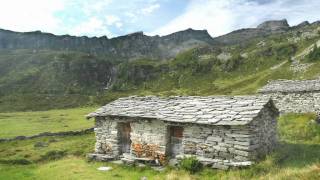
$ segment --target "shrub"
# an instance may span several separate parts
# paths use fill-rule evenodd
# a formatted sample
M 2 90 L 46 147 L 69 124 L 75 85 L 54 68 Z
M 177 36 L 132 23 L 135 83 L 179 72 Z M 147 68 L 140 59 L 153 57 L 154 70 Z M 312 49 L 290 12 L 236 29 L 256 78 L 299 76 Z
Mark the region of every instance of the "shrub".
M 32 164 L 32 162 L 26 159 L 22 158 L 23 159 L 19 159 L 5 160 L 0 160 L 0 163 L 5 164 L 20 165 L 27 165 Z
M 46 154 L 42 155 L 41 154 L 41 159 L 42 161 L 47 160 L 55 160 L 60 159 L 67 155 L 66 151 L 52 150 L 53 151 L 48 151 Z
M 179 163 L 180 168 L 181 168 L 193 174 L 200 171 L 203 167 L 201 163 L 200 164 L 200 160 L 199 162 L 196 157 L 192 156 L 193 157 L 184 157 Z
M 313 50 L 309 53 L 307 57 L 309 61 L 316 61 L 320 59 L 320 48 L 318 47 L 316 46 L 318 45 L 314 45 Z

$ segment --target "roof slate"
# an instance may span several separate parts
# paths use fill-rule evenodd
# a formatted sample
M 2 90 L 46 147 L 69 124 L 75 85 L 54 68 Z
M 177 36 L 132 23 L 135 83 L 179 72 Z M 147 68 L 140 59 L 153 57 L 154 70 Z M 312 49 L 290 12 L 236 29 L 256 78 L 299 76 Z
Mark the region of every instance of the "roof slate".
M 168 98 L 151 96 L 144 97 L 130 96 L 132 97 L 121 98 L 106 105 L 100 108 L 94 112 L 87 115 L 87 118 L 102 116 L 111 116 L 134 117 L 148 118 L 157 119 L 165 121 L 184 123 L 211 124 L 209 125 L 245 125 L 252 121 L 254 117 L 256 117 L 263 107 L 271 100 L 265 96 L 235 96 L 231 97 L 227 96 L 210 96 L 206 97 L 194 96 L 184 96 L 166 97 Z
M 304 92 L 309 92 L 320 91 L 320 79 L 316 79 L 314 80 L 277 80 L 271 81 L 265 86 L 258 91 L 261 93 L 272 93 L 281 92 L 285 93 Z

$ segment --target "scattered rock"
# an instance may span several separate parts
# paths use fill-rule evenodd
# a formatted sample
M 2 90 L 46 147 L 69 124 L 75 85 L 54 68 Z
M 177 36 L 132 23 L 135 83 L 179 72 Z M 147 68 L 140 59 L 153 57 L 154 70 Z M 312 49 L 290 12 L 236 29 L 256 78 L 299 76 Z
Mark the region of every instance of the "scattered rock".
M 320 125 L 320 115 L 318 115 L 316 119 L 316 123 Z
M 111 163 L 120 165 L 124 164 L 123 161 L 119 160 L 113 160 L 115 161 L 111 161 Z
M 59 141 L 55 139 L 50 139 L 48 142 L 50 143 L 57 142 Z
M 165 170 L 166 169 L 162 166 L 152 166 L 151 168 L 156 171 L 159 171 L 160 172 Z
M 146 167 L 146 165 L 142 163 L 138 163 L 137 166 L 140 167 Z
M 50 145 L 48 143 L 44 142 L 38 142 L 34 144 L 35 149 L 36 148 L 47 147 Z
M 148 180 L 148 178 L 144 176 L 139 179 L 141 180 Z
M 98 170 L 101 171 L 108 171 L 112 170 L 112 167 L 99 167 Z
M 217 56 L 217 60 L 218 59 L 222 61 L 226 61 L 230 59 L 232 58 L 230 57 L 232 57 L 230 53 L 224 52 L 223 52 Z
M 178 164 L 178 160 L 176 159 L 170 159 L 168 164 L 171 166 L 176 166 Z

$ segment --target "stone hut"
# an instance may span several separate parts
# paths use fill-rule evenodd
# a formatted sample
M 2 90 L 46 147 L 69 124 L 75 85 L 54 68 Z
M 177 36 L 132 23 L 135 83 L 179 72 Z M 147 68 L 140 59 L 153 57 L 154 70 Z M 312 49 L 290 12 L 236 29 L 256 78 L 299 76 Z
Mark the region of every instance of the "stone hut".
M 313 112 L 320 113 L 320 79 L 316 80 L 279 80 L 271 81 L 265 86 L 259 90 L 259 93 L 271 97 L 277 107 L 281 113 L 291 113 L 289 112 L 298 113 L 304 113 Z
M 201 97 L 190 96 L 186 97 L 174 97 L 162 98 L 153 96 L 143 97 L 134 97 L 121 98 L 102 107 L 96 111 L 88 115 L 87 118 L 95 118 L 95 132 L 96 136 L 95 153 L 89 154 L 89 158 L 100 160 L 119 159 L 130 162 L 137 161 L 152 161 L 157 162 L 163 165 L 170 161 L 178 160 L 185 156 L 196 156 L 201 162 L 214 168 L 219 168 L 226 169 L 232 166 L 245 166 L 250 165 L 259 158 L 273 150 L 277 142 L 277 120 L 278 112 L 271 99 L 257 96 L 239 96 L 231 97 L 223 96 Z

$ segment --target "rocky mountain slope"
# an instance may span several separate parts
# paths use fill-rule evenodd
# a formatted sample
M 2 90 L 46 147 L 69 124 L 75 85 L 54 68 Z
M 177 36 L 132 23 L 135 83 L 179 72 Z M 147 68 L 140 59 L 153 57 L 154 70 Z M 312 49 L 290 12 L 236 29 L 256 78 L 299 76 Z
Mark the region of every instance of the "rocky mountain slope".
M 109 39 L 105 36 L 97 38 L 98 37 L 89 38 L 85 36 L 81 37 L 77 37 L 68 35 L 57 36 L 49 33 L 43 33 L 39 31 L 22 33 L 5 30 L 0 29 L 0 49 L 12 50 L 19 49 L 44 50 L 73 51 L 78 51 L 98 55 L 103 55 L 111 59 L 126 59 L 149 58 L 153 58 L 164 59 L 173 57 L 179 53 L 197 46 L 208 45 L 216 45 L 233 44 L 245 41 L 257 37 L 262 37 L 271 34 L 285 32 L 290 28 L 286 20 L 281 20 L 279 21 L 267 21 L 257 26 L 257 28 L 245 29 L 239 30 L 217 38 L 212 38 L 206 30 L 197 30 L 189 29 L 164 36 L 148 36 L 143 34 L 143 32 L 138 32 L 114 38 Z
M 302 78 L 316 78 L 319 74 L 319 67 L 320 54 L 316 44 L 319 39 L 320 22 L 311 23 L 305 22 L 291 28 L 285 20 L 264 22 L 256 28 L 238 30 L 220 37 L 212 38 L 206 31 L 188 29 L 165 36 L 147 36 L 140 32 L 110 39 L 106 37 L 94 38 L 67 36 L 57 36 L 48 33 L 36 32 L 21 33 L 4 30 L 0 30 L 0 111 L 25 110 L 34 110 L 78 106 L 90 103 L 103 103 L 117 97 L 133 94 L 154 94 L 165 95 L 188 94 L 199 95 L 222 94 L 244 94 L 253 93 L 270 79 L 287 78 L 291 79 Z M 307 52 L 297 61 L 297 56 L 303 52 Z M 301 64 L 305 67 L 300 68 Z
M 47 33 L 43 33 L 39 31 L 22 33 L 14 32 L 0 29 L 0 49 L 12 50 L 19 49 L 43 50 L 70 51 L 78 51 L 98 55 L 102 55 L 110 59 L 117 59 L 124 60 L 122 59 L 152 58 L 158 58 L 163 59 L 176 56 L 176 54 L 188 49 L 201 45 L 210 44 L 212 43 L 212 39 L 206 30 L 197 30 L 189 29 L 171 34 L 166 36 L 148 36 L 143 34 L 143 32 L 138 32 L 110 39 L 105 36 L 97 38 L 98 37 L 89 38 L 84 36 L 80 37 L 71 36 L 67 35 L 59 36 Z

